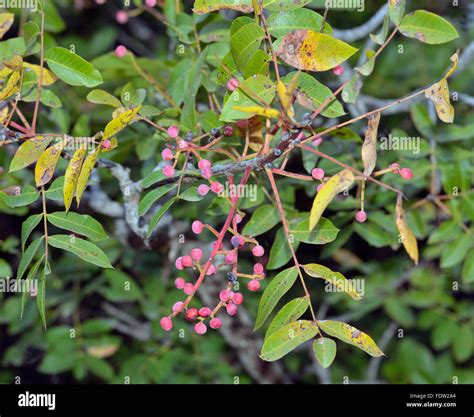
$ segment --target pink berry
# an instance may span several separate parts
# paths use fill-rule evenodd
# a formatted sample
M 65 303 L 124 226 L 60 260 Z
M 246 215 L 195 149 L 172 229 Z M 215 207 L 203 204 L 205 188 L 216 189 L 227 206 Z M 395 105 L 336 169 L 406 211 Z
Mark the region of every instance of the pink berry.
M 240 224 L 242 220 L 242 216 L 240 214 L 236 213 L 234 216 L 234 221 L 235 219 L 236 224 Z
M 335 75 L 340 76 L 344 73 L 344 69 L 343 66 L 339 65 L 337 66 L 332 70 Z
M 234 130 L 232 126 L 226 125 L 223 129 L 223 133 L 225 137 L 229 137 L 234 135 Z
M 173 326 L 172 321 L 169 317 L 162 317 L 160 321 L 160 325 L 164 331 L 170 331 L 171 330 Z
M 182 311 L 184 303 L 180 301 L 179 301 L 175 303 L 172 308 L 173 313 L 178 313 Z
M 315 147 L 319 146 L 323 142 L 323 138 L 321 137 L 319 137 L 312 140 L 312 145 Z
M 198 316 L 198 310 L 195 308 L 191 308 L 187 310 L 185 314 L 185 319 L 189 321 L 194 321 Z
M 252 248 L 252 254 L 257 257 L 260 257 L 264 255 L 264 251 L 265 252 L 263 247 L 259 245 L 257 245 Z
M 125 46 L 121 45 L 120 45 L 116 47 L 115 51 L 115 55 L 119 58 L 120 58 L 124 57 L 127 53 L 127 48 Z
M 235 293 L 232 298 L 233 303 L 237 305 L 238 305 L 242 304 L 243 300 L 243 295 L 240 293 Z
M 324 183 L 320 183 L 322 184 L 319 184 L 317 188 L 317 192 L 320 192 L 324 185 Z
M 198 194 L 203 197 L 208 194 L 209 190 L 209 187 L 207 185 L 203 184 L 202 184 L 198 186 Z
M 207 331 L 207 326 L 202 322 L 198 322 L 200 323 L 196 323 L 194 327 L 195 332 L 200 335 L 204 335 Z
M 171 165 L 167 165 L 163 167 L 162 171 L 163 175 L 167 177 L 171 177 L 173 176 L 175 171 L 173 167 Z
M 217 194 L 221 192 L 223 188 L 222 184 L 221 184 L 218 182 L 212 182 L 211 185 L 211 190 L 215 193 Z
M 227 290 L 221 290 L 219 294 L 219 299 L 223 302 L 227 302 L 230 298 L 229 291 Z
M 365 222 L 367 218 L 366 212 L 362 210 L 360 210 L 356 215 L 356 220 L 361 223 Z
M 258 274 L 259 275 L 263 274 L 264 270 L 264 268 L 262 264 L 258 263 L 256 263 L 253 268 L 253 270 L 254 274 Z
M 238 308 L 236 304 L 232 303 L 228 303 L 226 307 L 226 309 L 227 313 L 231 316 L 233 316 L 237 314 Z
M 231 243 L 234 248 L 239 248 L 243 246 L 244 244 L 244 240 L 240 235 L 236 235 L 231 238 Z
M 203 223 L 201 221 L 197 220 L 192 223 L 192 230 L 195 234 L 199 234 L 203 231 L 204 227 Z
M 206 307 L 203 307 L 199 309 L 199 316 L 205 318 L 209 317 L 211 315 L 212 311 L 210 308 Z
M 193 248 L 191 252 L 191 256 L 193 260 L 198 261 L 201 259 L 203 254 L 201 249 L 197 248 Z
M 155 0 L 146 0 L 145 3 L 148 7 L 155 7 L 157 3 L 157 1 Z
M 179 270 L 183 270 L 182 257 L 178 257 L 175 262 L 175 267 Z
M 115 16 L 117 22 L 121 24 L 125 24 L 128 21 L 129 17 L 126 11 L 121 10 L 117 12 Z
M 392 169 L 395 174 L 399 174 L 400 165 L 397 163 L 392 163 L 390 166 L 391 170 Z
M 237 256 L 235 252 L 229 252 L 225 257 L 225 263 L 228 265 L 234 264 L 237 260 Z
M 216 268 L 215 266 L 211 264 L 208 269 L 206 275 L 209 276 L 214 275 L 216 272 Z
M 314 168 L 311 173 L 312 177 L 316 180 L 320 180 L 324 178 L 325 174 L 324 170 L 320 168 Z
M 177 289 L 183 289 L 185 285 L 185 280 L 183 278 L 179 277 L 175 279 L 175 285 Z
M 296 140 L 297 140 L 301 141 L 305 139 L 305 137 L 306 137 L 304 132 L 301 132 L 297 135 Z
M 217 318 L 212 318 L 214 319 L 211 319 L 209 324 L 212 329 L 218 329 L 222 326 L 222 322 L 221 319 Z
M 174 155 L 173 154 L 172 150 L 168 148 L 166 148 L 161 152 L 162 158 L 163 160 L 168 161 L 172 160 Z
M 111 144 L 110 140 L 106 140 L 102 141 L 101 145 L 103 149 L 110 149 L 111 145 Z
M 236 122 L 237 127 L 241 129 L 244 129 L 248 127 L 249 123 L 250 122 L 246 119 L 244 120 L 240 120 Z
M 227 89 L 230 91 L 234 91 L 239 85 L 239 81 L 237 79 L 233 78 L 231 78 L 227 83 Z
M 193 264 L 193 260 L 191 256 L 187 255 L 185 255 L 184 257 L 183 255 L 182 263 L 184 267 L 191 267 Z
M 167 131 L 168 135 L 172 138 L 176 138 L 178 136 L 179 132 L 179 128 L 177 126 L 173 125 L 167 129 Z
M 201 172 L 201 176 L 205 179 L 210 179 L 212 176 L 212 172 L 210 168 L 205 168 L 200 171 Z
M 255 279 L 250 281 L 249 282 L 247 286 L 247 287 L 249 290 L 254 292 L 259 290 L 260 288 L 260 281 Z
M 194 285 L 191 283 L 186 283 L 184 286 L 183 290 L 186 295 L 190 295 L 193 294 L 194 290 Z
M 404 168 L 400 169 L 399 173 L 401 177 L 407 180 L 409 180 L 413 178 L 413 173 L 411 169 L 407 168 Z
M 198 167 L 200 170 L 209 169 L 211 168 L 211 163 L 210 161 L 205 159 L 201 159 L 198 163 Z

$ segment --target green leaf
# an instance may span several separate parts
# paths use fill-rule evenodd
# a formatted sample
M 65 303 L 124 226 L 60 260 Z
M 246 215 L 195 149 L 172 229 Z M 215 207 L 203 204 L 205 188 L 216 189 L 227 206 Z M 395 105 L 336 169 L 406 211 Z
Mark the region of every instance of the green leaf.
M 358 67 L 355 67 L 355 70 L 361 74 L 365 76 L 366 76 L 370 75 L 373 71 L 375 64 L 376 55 L 375 51 L 369 49 L 365 51 L 366 57 L 366 62 L 362 65 Z
M 385 310 L 390 317 L 397 322 L 402 326 L 409 328 L 414 326 L 416 320 L 415 316 L 410 308 L 405 304 L 403 300 L 398 297 L 393 296 L 387 299 L 384 305 Z
M 341 291 L 347 293 L 352 299 L 356 300 L 360 300 L 362 296 L 352 284 L 350 281 L 345 278 L 342 274 L 338 272 L 334 272 L 328 268 L 322 265 L 311 263 L 313 264 L 309 264 L 303 265 L 303 268 L 307 274 L 313 277 L 319 278 L 323 279 L 337 288 Z
M 16 152 L 12 160 L 10 165 L 9 172 L 17 171 L 26 167 L 36 161 L 44 151 L 53 139 L 52 137 L 47 137 L 37 136 L 39 137 L 32 138 L 22 143 Z
M 65 213 L 67 212 L 55 212 L 47 214 L 47 218 L 50 223 L 57 227 L 85 236 L 94 241 L 98 241 L 108 239 L 108 236 L 99 222 L 89 215 L 84 215 L 73 212 Z
M 263 8 L 267 10 L 274 11 L 288 11 L 301 8 L 310 3 L 313 0 L 263 0 Z
M 45 302 L 45 287 L 46 283 L 45 274 L 45 270 L 43 269 L 41 273 L 40 278 L 38 283 L 37 304 L 38 310 L 43 323 L 45 330 L 47 327 L 46 321 Z
M 375 343 L 371 337 L 346 323 L 328 320 L 317 321 L 317 323 L 321 330 L 330 335 L 344 342 L 355 346 L 363 350 L 371 356 L 375 357 L 384 356 L 384 354 Z
M 29 272 L 28 273 L 25 282 L 26 289 L 30 284 L 30 283 L 34 281 L 35 278 L 39 268 L 45 257 L 44 253 L 43 256 L 38 259 L 33 265 Z M 22 318 L 24 313 L 24 307 L 25 309 L 27 299 L 30 294 L 31 293 L 27 291 L 23 291 L 21 299 L 20 318 Z
M 299 321 L 291 323 L 283 327 L 271 335 L 265 340 L 260 353 L 260 357 L 264 360 L 269 362 L 277 360 L 284 356 L 303 343 L 312 338 L 318 333 L 318 326 L 313 322 L 305 320 L 299 320 Z
M 21 191 L 21 193 L 17 195 L 10 195 L 6 194 L 3 199 L 5 203 L 9 206 L 13 208 L 29 205 L 34 202 L 39 198 L 40 194 L 38 190 L 34 186 L 26 185 Z
M 32 215 L 27 218 L 22 224 L 21 233 L 21 237 L 22 251 L 24 251 L 25 245 L 26 242 L 32 232 L 40 222 L 43 218 L 43 214 L 35 214 L 37 215 Z
M 66 83 L 75 86 L 95 87 L 103 82 L 101 74 L 88 62 L 79 56 L 62 47 L 55 47 L 48 50 L 45 57 L 49 67 L 57 77 Z
M 273 243 L 270 253 L 269 260 L 267 264 L 267 270 L 276 269 L 281 267 L 288 263 L 292 256 L 289 244 L 286 238 L 283 228 L 280 228 L 277 232 L 276 236 Z M 297 239 L 293 244 L 294 251 L 296 251 L 300 243 Z
M 54 201 L 63 201 L 64 176 L 62 176 L 57 178 L 53 181 L 48 189 L 45 193 L 46 197 L 47 198 Z
M 454 242 L 449 243 L 441 255 L 440 264 L 442 268 L 449 268 L 454 266 L 460 263 L 466 257 L 467 253 L 472 246 L 473 241 L 473 237 L 471 233 L 466 233 L 461 237 L 452 241 Z
M 254 75 L 259 74 L 264 75 L 268 75 L 269 67 L 269 62 L 271 58 L 269 54 L 262 50 L 257 50 L 253 56 L 249 59 L 245 66 L 243 70 L 243 77 L 246 79 Z
M 370 37 L 373 42 L 379 45 L 383 45 L 387 37 L 388 33 L 388 20 L 387 16 L 384 16 L 383 25 L 381 30 L 379 34 L 375 35 L 370 33 Z M 401 1 L 406 1 L 404 0 L 399 0 Z M 394 0 L 397 1 L 399 1 L 398 0 Z
M 17 273 L 17 280 L 20 281 L 29 265 L 30 265 L 34 257 L 43 241 L 44 237 L 38 238 L 31 243 L 22 255 L 19 265 Z
M 300 73 L 298 77 L 295 95 L 297 103 L 306 108 L 313 111 L 317 109 L 332 95 L 332 91 L 314 78 L 314 77 L 306 73 Z M 340 102 L 334 97 L 324 108 L 321 114 L 326 117 L 333 118 L 342 116 L 346 113 Z M 297 72 L 291 72 L 281 79 L 285 84 L 289 84 Z
M 325 244 L 334 241 L 339 233 L 339 229 L 335 227 L 331 221 L 325 218 L 321 218 L 315 228 L 310 232 L 308 231 L 309 227 L 309 218 L 302 220 L 294 226 L 290 226 L 290 234 L 293 235 L 295 240 L 309 244 Z
M 92 103 L 108 105 L 114 107 L 119 107 L 122 105 L 119 99 L 114 96 L 106 91 L 98 89 L 95 89 L 88 93 L 87 100 Z
M 456 322 L 451 319 L 443 318 L 437 321 L 436 325 L 432 331 L 431 336 L 431 343 L 433 347 L 437 350 L 441 350 L 449 347 L 452 343 L 456 335 L 457 326 Z
M 447 20 L 433 13 L 423 10 L 417 10 L 405 16 L 402 20 L 399 29 L 402 34 L 410 38 L 415 38 L 424 43 L 431 44 L 440 44 L 448 42 L 459 37 L 459 35 L 455 27 Z
M 176 197 L 173 197 L 173 198 L 169 200 L 161 206 L 159 210 L 154 214 L 150 221 L 149 226 L 147 237 L 151 236 L 151 235 L 161 219 L 168 210 L 174 203 L 176 201 Z
M 202 200 L 204 198 L 198 192 L 198 187 L 194 186 L 188 188 L 184 191 L 179 194 L 179 199 L 184 200 L 190 202 L 194 202 Z
M 139 204 L 138 211 L 139 216 L 142 216 L 147 213 L 154 203 L 169 192 L 175 188 L 176 188 L 177 184 L 167 184 L 153 190 L 144 195 Z
M 267 19 L 268 28 L 271 35 L 278 38 L 283 36 L 290 32 L 300 29 L 311 29 L 315 31 L 320 31 L 323 20 L 323 17 L 319 14 L 310 9 L 302 8 L 291 11 L 275 12 L 270 14 Z M 325 22 L 324 33 L 332 34 L 332 28 Z
M 15 55 L 23 55 L 26 49 L 25 40 L 19 37 L 14 37 L 16 38 L 11 38 L 7 40 L 0 42 L 0 63 L 8 59 L 13 57 Z
M 230 122 L 238 120 L 251 118 L 254 114 L 233 109 L 236 106 L 242 107 L 255 106 L 261 106 L 260 101 L 255 97 L 259 97 L 265 104 L 270 104 L 274 98 L 276 89 L 274 83 L 268 78 L 262 75 L 257 75 L 254 77 L 249 78 L 241 83 L 241 87 L 237 88 L 228 98 L 222 110 L 220 120 Z
M 103 268 L 113 268 L 105 253 L 98 247 L 94 244 L 78 237 L 67 235 L 53 235 L 48 238 L 48 243 L 55 248 L 66 250 L 74 254 L 85 261 Z
M 307 297 L 300 297 L 292 300 L 283 307 L 276 315 L 271 322 L 264 337 L 266 338 L 287 324 L 295 321 L 301 317 L 305 313 L 309 306 L 309 301 Z
M 454 356 L 457 362 L 464 362 L 468 360 L 472 355 L 473 350 L 474 334 L 471 323 L 467 323 L 457 327 L 452 348 Z
M 313 345 L 313 350 L 316 358 L 318 362 L 323 368 L 327 368 L 331 365 L 335 358 L 337 349 L 336 344 L 332 339 L 323 337 L 314 340 Z
M 391 21 L 396 25 L 400 24 L 401 21 L 404 14 L 406 2 L 406 0 L 389 0 L 388 3 L 388 14 L 390 18 Z
M 230 46 L 234 61 L 239 70 L 243 70 L 250 59 L 259 48 L 262 41 L 265 36 L 264 30 L 252 20 L 249 22 L 245 16 L 234 20 L 230 29 L 231 33 Z
M 291 267 L 281 272 L 271 280 L 270 284 L 266 288 L 261 298 L 259 303 L 255 327 L 255 330 L 262 326 L 265 321 L 268 317 L 284 294 L 292 287 L 297 277 L 298 272 L 296 267 Z
M 344 87 L 342 91 L 341 96 L 344 102 L 351 104 L 355 103 L 363 85 L 362 81 L 361 81 L 359 73 L 355 72 L 351 78 L 349 83 Z
M 8 278 L 12 277 L 12 270 L 10 265 L 4 259 L 0 259 L 0 277 L 1 279 Z
M 464 263 L 462 271 L 462 274 L 463 282 L 468 283 L 473 282 L 474 280 L 474 249 L 472 249 L 466 257 Z
M 193 8 L 193 12 L 199 14 L 208 13 L 213 11 L 227 9 L 236 10 L 245 13 L 251 13 L 253 10 L 252 0 L 242 0 L 238 1 L 230 0 L 195 0 Z
M 254 236 L 258 236 L 270 230 L 276 225 L 282 221 L 279 214 L 278 208 L 273 205 L 268 204 L 259 207 L 252 215 L 250 219 L 245 225 L 242 233 L 246 235 Z

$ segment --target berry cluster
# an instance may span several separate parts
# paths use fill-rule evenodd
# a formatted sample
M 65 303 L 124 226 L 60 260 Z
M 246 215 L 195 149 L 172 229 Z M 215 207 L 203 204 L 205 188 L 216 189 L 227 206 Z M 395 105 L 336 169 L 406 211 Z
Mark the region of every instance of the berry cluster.
M 223 271 L 226 275 L 226 282 L 219 294 L 219 298 L 214 308 L 205 306 L 198 308 L 189 306 L 202 281 L 188 282 L 182 277 L 175 278 L 175 287 L 183 292 L 188 297 L 183 301 L 178 301 L 173 305 L 171 314 L 161 319 L 160 324 L 164 331 L 170 331 L 173 327 L 172 319 L 180 314 L 184 314 L 184 318 L 190 322 L 194 322 L 194 331 L 201 335 L 207 332 L 208 326 L 212 329 L 219 329 L 222 325 L 222 320 L 215 315 L 224 308 L 229 316 L 235 316 L 238 311 L 238 306 L 244 302 L 244 296 L 236 290 L 239 288 L 239 279 L 248 280 L 247 287 L 250 291 L 258 291 L 260 287 L 260 282 L 265 276 L 264 266 L 260 263 L 255 263 L 251 274 L 243 273 L 238 270 L 238 261 L 239 253 L 250 247 L 252 255 L 259 258 L 265 254 L 264 248 L 253 238 L 238 234 L 237 229 L 242 220 L 242 214 L 234 213 L 230 228 L 232 234 L 228 250 L 224 244 L 218 240 L 212 243 L 212 254 L 205 266 L 201 262 L 203 255 L 201 248 L 193 248 L 189 254 L 178 257 L 175 262 L 176 269 L 180 271 L 187 269 L 199 272 L 200 276 L 211 276 Z M 216 235 L 218 234 L 213 227 L 196 219 L 192 224 L 192 231 L 198 235 L 207 230 Z

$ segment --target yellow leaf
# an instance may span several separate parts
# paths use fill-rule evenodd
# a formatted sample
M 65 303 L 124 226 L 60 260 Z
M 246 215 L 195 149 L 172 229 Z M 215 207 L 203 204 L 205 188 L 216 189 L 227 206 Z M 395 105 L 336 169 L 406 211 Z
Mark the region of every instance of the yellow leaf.
M 57 79 L 57 77 L 50 71 L 46 68 L 43 67 L 43 70 L 41 80 L 41 85 L 44 86 L 48 86 L 53 84 Z M 36 75 L 39 79 L 41 68 L 39 65 L 31 64 L 27 62 L 24 62 L 23 65 L 27 70 L 32 70 Z
M 0 110 L 0 123 L 3 124 L 6 120 L 9 114 L 9 110 L 8 106 L 5 106 L 4 108 Z
M 20 71 L 15 71 L 13 72 L 12 72 L 6 83 L 0 92 L 0 100 L 4 100 L 8 98 L 19 91 L 19 88 L 18 83 L 21 77 L 21 75 Z
M 27 140 L 19 146 L 12 160 L 10 165 L 9 172 L 17 171 L 26 167 L 36 161 L 41 155 L 53 139 L 52 137 L 38 136 Z
M 402 196 L 403 195 L 399 194 L 397 199 L 396 210 L 396 223 L 400 236 L 401 242 L 409 256 L 414 262 L 417 266 L 419 259 L 419 255 L 417 241 L 415 236 L 409 227 L 406 221 L 405 215 L 402 204 L 403 200 Z
M 92 356 L 95 357 L 100 358 L 104 358 L 112 356 L 118 349 L 120 345 L 114 344 L 109 344 L 111 345 L 90 346 L 86 348 L 87 353 Z
M 438 116 L 443 122 L 448 123 L 453 123 L 454 117 L 454 108 L 450 102 L 450 97 L 448 84 L 446 77 L 439 82 L 434 84 L 425 91 L 425 96 L 433 101 Z
M 283 37 L 276 54 L 284 61 L 288 64 L 298 69 L 312 71 L 324 71 L 332 69 L 346 60 L 355 53 L 357 49 L 344 42 L 337 39 L 329 35 L 305 29 L 301 29 L 289 33 Z
M 263 127 L 262 120 L 260 116 L 252 116 L 248 121 L 248 127 L 238 127 L 238 133 L 240 138 L 245 139 L 248 131 L 249 139 L 249 146 L 253 151 L 258 152 L 263 145 L 263 136 L 262 131 Z
M 9 68 L 5 66 L 0 70 L 0 80 L 5 80 L 13 71 Z
M 137 107 L 123 112 L 113 119 L 108 123 L 104 130 L 103 136 L 102 140 L 108 139 L 115 135 L 126 127 L 134 118 L 137 114 L 141 108 L 141 106 Z
M 82 196 L 85 190 L 93 168 L 94 168 L 96 162 L 101 148 L 97 147 L 95 151 L 87 156 L 84 162 L 79 176 L 77 181 L 76 192 L 76 199 L 78 206 Z
M 73 198 L 81 168 L 85 153 L 86 152 L 87 144 L 82 144 L 75 152 L 66 170 L 63 190 L 64 200 L 64 204 L 67 212 L 69 209 Z
M 457 68 L 459 61 L 459 55 L 457 51 L 456 53 L 451 56 L 450 59 L 452 63 L 451 67 L 450 67 L 446 73 L 443 78 L 447 78 L 451 76 L 451 75 Z
M 287 89 L 285 85 L 282 81 L 278 81 L 277 86 L 277 90 L 280 100 L 282 106 L 284 110 L 288 117 L 293 118 L 294 114 L 294 111 L 292 105 L 292 94 Z
M 0 14 L 0 40 L 12 25 L 14 21 L 14 14 L 10 13 L 4 13 Z
M 21 56 L 17 55 L 16 54 L 13 58 L 3 61 L 3 64 L 8 68 L 13 71 L 20 71 L 22 67 L 23 59 Z
M 370 176 L 374 169 L 376 164 L 377 156 L 377 135 L 379 123 L 380 123 L 381 113 L 377 112 L 378 113 L 373 114 L 368 117 L 368 126 L 367 130 L 365 134 L 365 139 L 362 148 L 362 160 L 364 164 L 364 176 Z
M 310 214 L 309 229 L 310 233 L 312 231 L 319 221 L 325 209 L 337 194 L 349 188 L 354 181 L 353 173 L 349 170 L 346 169 L 341 171 L 329 179 L 324 185 L 320 191 L 316 194 Z
M 64 145 L 64 141 L 62 141 L 48 148 L 39 158 L 36 164 L 35 169 L 35 182 L 38 187 L 48 183 L 51 179 L 54 173 L 55 168 L 65 144 Z
M 236 110 L 248 113 L 254 113 L 254 114 L 269 118 L 278 118 L 279 116 L 279 111 L 275 109 L 260 107 L 262 106 L 233 106 L 233 109 Z
M 371 356 L 374 357 L 384 356 L 384 354 L 370 336 L 354 327 L 346 323 L 328 320 L 320 320 L 316 322 L 322 331 L 344 342 L 355 346 L 363 350 Z

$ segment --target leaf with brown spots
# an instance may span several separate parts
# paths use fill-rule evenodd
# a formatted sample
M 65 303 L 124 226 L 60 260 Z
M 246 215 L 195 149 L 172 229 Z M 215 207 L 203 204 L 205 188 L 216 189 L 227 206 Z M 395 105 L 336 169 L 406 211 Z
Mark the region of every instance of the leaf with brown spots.
M 283 37 L 278 49 L 277 54 L 284 62 L 298 69 L 310 71 L 325 71 L 333 68 L 345 61 L 357 51 L 357 49 L 344 42 L 337 39 L 327 34 L 316 32 L 309 30 L 303 29 L 291 32 Z
M 238 127 L 238 133 L 239 137 L 245 140 L 247 133 L 249 136 L 249 146 L 253 151 L 258 152 L 263 145 L 263 132 L 262 134 L 263 125 L 262 120 L 258 115 L 248 119 L 248 127 Z
M 12 13 L 4 13 L 0 14 L 0 40 L 4 35 L 8 30 L 9 30 L 12 25 L 14 21 L 14 14 Z
M 19 71 L 13 71 L 6 82 L 3 87 L 0 91 L 0 100 L 4 100 L 19 92 L 20 89 L 18 84 L 20 80 L 21 76 L 21 72 Z
M 368 126 L 367 130 L 365 134 L 365 139 L 362 148 L 362 158 L 364 166 L 364 176 L 370 176 L 374 169 L 376 164 L 377 156 L 377 137 L 379 122 L 380 124 L 381 112 L 376 112 L 378 113 L 373 114 L 368 117 Z
M 335 337 L 344 342 L 355 346 L 369 354 L 370 356 L 375 357 L 384 356 L 384 354 L 370 336 L 365 333 L 346 323 L 342 322 L 327 320 L 320 320 L 316 322 L 323 332 Z
M 81 198 L 87 186 L 92 170 L 94 167 L 101 149 L 99 146 L 94 152 L 89 154 L 86 158 L 84 162 L 79 176 L 77 181 L 76 192 L 76 197 L 77 205 L 79 206 Z
M 69 210 L 74 194 L 76 187 L 77 181 L 80 174 L 83 161 L 86 150 L 87 144 L 82 144 L 76 151 L 73 156 L 66 170 L 63 190 L 64 202 L 66 212 Z
M 414 262 L 417 266 L 419 259 L 419 253 L 418 248 L 417 241 L 415 236 L 409 227 L 406 220 L 405 215 L 402 204 L 403 198 L 401 194 L 399 194 L 397 199 L 396 208 L 396 225 L 400 234 L 401 243 L 402 243 L 406 251 L 410 257 Z
M 62 140 L 60 142 L 48 148 L 39 158 L 36 164 L 35 171 L 35 182 L 38 187 L 44 185 L 50 181 L 54 173 L 55 168 L 65 144 Z
M 17 171 L 26 167 L 36 161 L 44 151 L 48 145 L 49 145 L 53 138 L 49 137 L 38 136 L 30 139 L 24 142 L 17 150 L 12 160 L 10 165 L 9 172 Z

